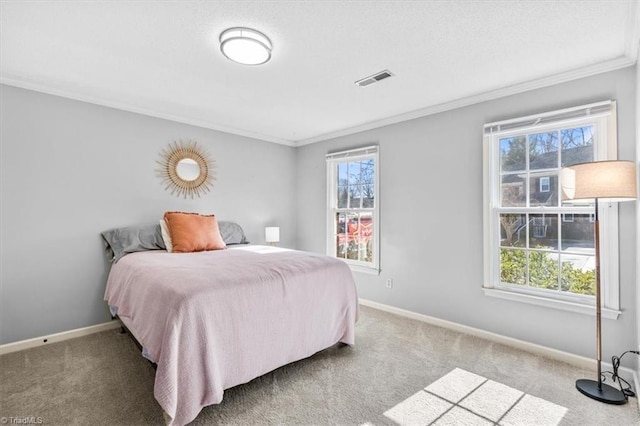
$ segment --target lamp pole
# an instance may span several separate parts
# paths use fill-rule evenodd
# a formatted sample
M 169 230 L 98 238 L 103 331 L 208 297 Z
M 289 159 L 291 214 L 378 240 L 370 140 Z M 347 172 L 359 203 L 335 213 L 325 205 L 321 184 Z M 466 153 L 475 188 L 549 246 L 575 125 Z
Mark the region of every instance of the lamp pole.
M 601 292 L 600 269 L 600 249 L 599 214 L 598 199 L 596 196 L 595 201 L 595 215 L 594 228 L 595 250 L 595 269 L 596 291 L 596 341 L 597 363 L 597 381 L 582 379 L 576 381 L 576 387 L 580 392 L 589 397 L 604 403 L 620 405 L 626 403 L 627 399 L 623 392 L 611 386 L 602 383 L 602 375 L 601 364 L 602 356 L 601 327 Z
M 576 388 L 583 394 L 598 401 L 610 404 L 624 404 L 628 401 L 626 395 L 620 390 L 603 383 L 601 366 L 602 356 L 601 294 L 600 247 L 599 200 L 607 200 L 611 202 L 618 202 L 632 200 L 637 196 L 635 163 L 630 161 L 614 160 L 600 161 L 576 164 L 563 168 L 561 172 L 562 198 L 563 202 L 588 201 L 595 200 L 594 241 L 595 245 L 596 329 L 597 380 L 580 379 L 576 381 Z
M 594 235 L 595 243 L 595 268 L 596 290 L 596 337 L 597 341 L 596 345 L 597 355 L 597 367 L 598 389 L 601 393 L 602 389 L 602 381 L 601 364 L 602 354 L 601 331 L 601 298 L 600 263 L 600 240 L 598 199 L 596 196 L 595 201 Z

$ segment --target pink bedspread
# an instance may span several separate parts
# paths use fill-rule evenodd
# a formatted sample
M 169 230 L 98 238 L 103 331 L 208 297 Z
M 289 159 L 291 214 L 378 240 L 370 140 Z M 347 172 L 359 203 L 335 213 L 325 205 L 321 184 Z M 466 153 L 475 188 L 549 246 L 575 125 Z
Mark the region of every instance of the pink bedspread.
M 119 316 L 125 318 L 135 329 L 140 342 L 157 362 L 154 394 L 161 407 L 172 419 L 171 424 L 183 425 L 193 420 L 203 407 L 222 402 L 223 390 L 251 380 L 288 363 L 305 358 L 338 342 L 354 345 L 354 329 L 357 316 L 357 295 L 350 269 L 344 262 L 330 257 L 297 251 L 247 247 L 247 248 L 184 254 L 153 251 L 129 254 L 111 267 L 104 298 L 109 305 L 117 307 Z

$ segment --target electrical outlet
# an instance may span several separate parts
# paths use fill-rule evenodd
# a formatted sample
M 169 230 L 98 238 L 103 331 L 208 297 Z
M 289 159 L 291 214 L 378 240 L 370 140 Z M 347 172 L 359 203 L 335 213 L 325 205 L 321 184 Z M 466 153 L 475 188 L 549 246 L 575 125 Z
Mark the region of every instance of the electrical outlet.
M 393 288 L 393 279 L 391 278 L 387 278 L 386 281 L 386 287 L 390 289 Z

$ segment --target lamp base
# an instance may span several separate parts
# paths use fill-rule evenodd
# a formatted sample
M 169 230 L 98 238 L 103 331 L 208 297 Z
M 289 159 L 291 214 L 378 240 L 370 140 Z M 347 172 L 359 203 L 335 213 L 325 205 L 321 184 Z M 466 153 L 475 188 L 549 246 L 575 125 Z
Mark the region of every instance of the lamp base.
M 593 380 L 582 379 L 576 381 L 576 388 L 583 394 L 591 398 L 604 403 L 619 405 L 625 404 L 627 401 L 624 394 L 619 390 L 611 386 L 602 383 L 600 389 L 598 387 L 598 382 Z

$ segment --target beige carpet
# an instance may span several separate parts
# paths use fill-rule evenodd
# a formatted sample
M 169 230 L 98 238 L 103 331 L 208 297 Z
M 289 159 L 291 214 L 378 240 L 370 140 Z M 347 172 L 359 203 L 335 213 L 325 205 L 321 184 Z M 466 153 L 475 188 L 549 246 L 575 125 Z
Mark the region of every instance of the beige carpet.
M 201 425 L 303 425 L 312 424 L 369 425 L 426 424 L 441 425 L 539 425 L 549 424 L 572 425 L 636 425 L 640 423 L 637 401 L 634 397 L 624 406 L 606 405 L 582 396 L 574 387 L 577 378 L 592 378 L 593 373 L 505 346 L 368 308 L 362 306 L 355 347 L 333 347 L 305 360 L 281 368 L 249 383 L 226 391 L 221 405 L 206 407 L 192 424 Z M 153 397 L 154 369 L 142 357 L 130 338 L 114 330 L 7 355 L 0 356 L 0 418 L 40 417 L 45 425 L 163 425 L 162 412 Z

